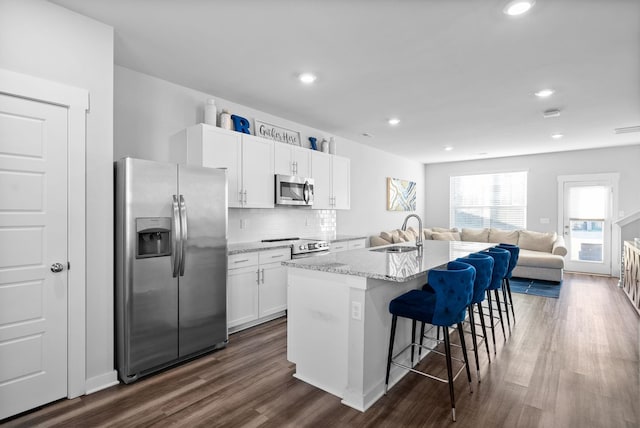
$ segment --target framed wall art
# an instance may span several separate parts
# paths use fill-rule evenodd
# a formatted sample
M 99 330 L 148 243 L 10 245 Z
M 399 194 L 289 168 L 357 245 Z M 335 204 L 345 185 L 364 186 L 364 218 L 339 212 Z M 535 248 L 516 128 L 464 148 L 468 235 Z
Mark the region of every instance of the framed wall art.
M 387 177 L 387 210 L 392 211 L 416 211 L 416 183 L 411 181 Z

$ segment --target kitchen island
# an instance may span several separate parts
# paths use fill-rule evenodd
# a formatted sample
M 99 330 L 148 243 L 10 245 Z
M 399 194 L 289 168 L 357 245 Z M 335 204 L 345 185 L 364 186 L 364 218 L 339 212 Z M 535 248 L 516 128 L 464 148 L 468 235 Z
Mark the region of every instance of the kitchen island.
M 388 311 L 388 305 L 391 300 L 411 289 L 420 289 L 426 282 L 427 271 L 445 264 L 449 261 L 486 248 L 493 244 L 452 241 L 425 241 L 422 255 L 409 244 L 360 249 L 283 262 L 288 268 L 288 282 L 287 359 L 296 364 L 295 377 L 341 398 L 342 403 L 363 412 L 383 395 L 391 316 Z M 399 319 L 396 334 L 394 349 L 401 349 L 410 343 L 410 320 Z M 406 374 L 406 370 L 392 365 L 390 387 Z M 397 252 L 388 252 L 388 247 L 400 247 Z

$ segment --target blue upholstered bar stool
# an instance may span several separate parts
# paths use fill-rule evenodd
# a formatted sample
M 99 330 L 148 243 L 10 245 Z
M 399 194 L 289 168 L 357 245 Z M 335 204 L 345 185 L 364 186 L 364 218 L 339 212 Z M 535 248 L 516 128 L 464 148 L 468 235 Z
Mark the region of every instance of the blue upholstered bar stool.
M 458 261 L 472 265 L 476 270 L 476 274 L 472 299 L 470 305 L 468 306 L 469 322 L 470 323 L 476 363 L 478 382 L 480 382 L 480 371 L 478 353 L 478 346 L 475 319 L 473 306 L 477 306 L 481 324 L 482 332 L 481 336 L 485 343 L 488 359 L 491 363 L 490 351 L 489 348 L 485 322 L 481 303 L 485 300 L 486 290 L 491 283 L 494 263 L 494 259 L 488 255 L 475 253 L 477 254 L 471 254 L 466 257 L 456 259 Z
M 494 311 L 492 305 L 492 300 L 491 291 L 493 291 L 497 306 L 497 314 L 503 333 L 504 337 L 506 341 L 506 336 L 500 302 L 499 293 L 503 280 L 507 272 L 510 258 L 510 253 L 506 250 L 493 247 L 481 252 L 481 254 L 485 254 L 491 256 L 494 260 L 494 267 L 492 275 L 491 283 L 487 289 L 487 297 L 494 348 L 494 353 L 497 353 L 495 334 Z
M 449 384 L 453 421 L 455 421 L 455 410 L 454 381 L 465 367 L 469 383 L 471 389 L 471 377 L 462 326 L 466 310 L 473 297 L 473 288 L 476 272 L 474 267 L 468 264 L 455 261 L 447 263 L 447 269 L 433 269 L 428 272 L 428 281 L 433 291 L 419 290 L 412 290 L 392 300 L 389 305 L 389 310 L 392 315 L 392 321 L 385 381 L 385 392 L 388 387 L 391 364 L 404 368 L 410 371 L 441 382 Z M 413 362 L 414 346 L 423 346 L 415 341 L 416 321 L 443 327 L 448 380 L 446 380 L 412 368 Z M 393 347 L 398 317 L 412 319 L 412 334 L 411 343 L 394 356 Z M 454 376 L 452 366 L 451 348 L 448 327 L 457 324 L 464 360 L 462 366 Z M 405 351 L 411 346 L 411 366 L 393 361 Z
M 511 306 L 511 310 L 514 322 L 515 324 L 515 316 L 513 303 L 509 279 L 512 277 L 513 271 L 518 261 L 519 257 L 519 248 L 517 245 L 501 243 L 496 247 L 508 250 L 511 256 L 509 263 L 508 271 L 505 277 L 504 281 L 507 294 L 508 294 L 509 304 Z M 505 299 L 505 306 L 506 304 L 506 297 Z

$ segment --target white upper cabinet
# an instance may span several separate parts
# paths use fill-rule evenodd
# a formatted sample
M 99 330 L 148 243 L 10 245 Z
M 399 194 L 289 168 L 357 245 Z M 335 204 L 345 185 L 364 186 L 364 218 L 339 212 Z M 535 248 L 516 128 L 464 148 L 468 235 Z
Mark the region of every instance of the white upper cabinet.
M 274 142 L 260 137 L 242 134 L 242 144 L 243 186 L 244 198 L 243 207 L 250 208 L 274 208 L 274 191 L 275 187 L 273 158 Z
M 304 148 L 283 143 L 275 142 L 274 145 L 274 156 L 275 174 L 289 175 L 303 177 L 310 177 L 311 161 L 311 150 Z
M 350 209 L 350 159 L 338 156 L 326 154 L 321 152 L 313 151 L 311 157 L 312 162 L 311 175 L 314 180 L 314 203 L 313 208 L 318 209 Z
M 333 193 L 334 209 L 350 209 L 350 160 L 347 158 L 336 156 L 332 156 L 332 187 Z
M 216 168 L 226 168 L 228 179 L 228 207 L 247 208 L 274 208 L 274 188 L 273 141 L 204 124 L 199 124 L 188 128 L 174 137 L 172 142 L 171 155 L 174 160 L 181 164 L 194 165 Z

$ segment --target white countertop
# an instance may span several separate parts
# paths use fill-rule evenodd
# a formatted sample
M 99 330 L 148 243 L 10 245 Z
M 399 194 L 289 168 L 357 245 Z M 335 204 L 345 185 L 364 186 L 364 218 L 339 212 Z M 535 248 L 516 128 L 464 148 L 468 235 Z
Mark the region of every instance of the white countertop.
M 319 271 L 399 282 L 405 282 L 424 274 L 429 270 L 445 264 L 459 257 L 464 257 L 470 253 L 477 252 L 495 245 L 490 243 L 481 243 L 457 241 L 446 241 L 424 240 L 423 255 L 418 257 L 417 251 L 411 251 L 400 253 L 387 253 L 373 250 L 395 246 L 414 247 L 414 243 L 394 244 L 385 246 L 353 250 L 282 262 L 282 264 L 289 267 Z

